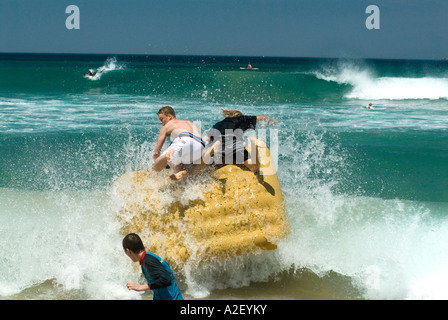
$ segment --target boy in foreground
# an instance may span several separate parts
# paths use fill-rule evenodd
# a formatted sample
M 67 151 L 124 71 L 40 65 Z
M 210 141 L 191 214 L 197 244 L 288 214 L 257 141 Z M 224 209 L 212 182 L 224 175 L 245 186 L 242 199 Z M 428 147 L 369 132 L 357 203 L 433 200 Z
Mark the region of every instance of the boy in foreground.
M 153 290 L 154 296 L 153 300 L 183 300 L 183 297 L 175 281 L 173 273 L 168 263 L 155 254 L 146 251 L 140 237 L 136 234 L 130 232 L 123 240 L 122 244 L 126 254 L 134 262 L 139 261 L 144 275 L 147 281 L 147 284 L 140 285 L 134 282 L 127 282 L 127 286 L 129 290 L 142 291 Z

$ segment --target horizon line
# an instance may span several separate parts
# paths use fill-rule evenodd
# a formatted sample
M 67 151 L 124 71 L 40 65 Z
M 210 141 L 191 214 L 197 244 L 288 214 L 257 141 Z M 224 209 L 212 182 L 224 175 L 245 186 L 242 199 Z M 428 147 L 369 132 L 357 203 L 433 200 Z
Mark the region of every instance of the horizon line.
M 276 56 L 254 55 L 256 56 L 248 55 L 231 55 L 209 54 L 159 54 L 151 53 L 153 54 L 139 53 L 84 53 L 62 52 L 29 52 L 25 51 L 23 52 L 0 52 L 0 55 L 15 55 L 13 54 L 22 55 L 61 55 L 84 56 L 135 56 L 158 57 L 187 57 L 210 58 L 242 58 L 246 59 L 250 58 L 259 59 L 320 59 L 343 60 L 385 60 L 428 61 L 448 61 L 447 57 L 437 59 L 433 58 L 386 58 L 364 57 L 339 57 L 321 56 L 317 57 L 303 56 Z

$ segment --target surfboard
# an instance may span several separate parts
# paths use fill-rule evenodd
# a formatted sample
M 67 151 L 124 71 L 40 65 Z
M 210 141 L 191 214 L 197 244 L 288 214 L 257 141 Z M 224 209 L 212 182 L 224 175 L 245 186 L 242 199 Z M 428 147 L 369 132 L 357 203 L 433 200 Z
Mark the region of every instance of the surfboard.
M 207 177 L 191 177 L 189 181 L 173 182 L 168 179 L 170 172 L 155 173 L 149 170 L 138 171 L 125 174 L 115 182 L 115 191 L 120 204 L 117 216 L 122 224 L 122 235 L 132 232 L 139 234 L 148 250 L 164 257 L 175 268 L 182 268 L 186 263 L 200 264 L 263 251 L 276 249 L 279 241 L 289 234 L 289 224 L 286 214 L 280 185 L 269 149 L 260 147 L 259 156 L 262 175 L 251 172 L 242 165 L 226 165 L 209 172 Z
M 247 68 L 244 67 L 240 67 L 241 70 L 259 70 L 259 68 L 249 68 L 245 67 Z

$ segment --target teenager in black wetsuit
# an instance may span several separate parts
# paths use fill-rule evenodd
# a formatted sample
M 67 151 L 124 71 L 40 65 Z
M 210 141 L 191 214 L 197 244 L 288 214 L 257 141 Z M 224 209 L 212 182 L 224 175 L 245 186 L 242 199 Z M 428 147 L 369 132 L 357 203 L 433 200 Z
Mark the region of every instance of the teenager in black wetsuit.
M 255 130 L 256 124 L 260 121 L 264 121 L 276 123 L 275 121 L 266 116 L 245 116 L 240 111 L 234 110 L 221 110 L 226 118 L 221 121 L 217 122 L 207 134 L 205 138 L 209 140 L 215 153 L 221 151 L 221 161 L 216 161 L 216 155 L 215 158 L 215 164 L 243 164 L 250 170 L 257 173 L 259 170 L 259 164 L 256 160 L 256 156 L 252 157 L 246 149 L 243 137 L 245 131 L 251 129 Z M 253 137 L 249 140 L 258 147 L 266 147 L 265 143 Z

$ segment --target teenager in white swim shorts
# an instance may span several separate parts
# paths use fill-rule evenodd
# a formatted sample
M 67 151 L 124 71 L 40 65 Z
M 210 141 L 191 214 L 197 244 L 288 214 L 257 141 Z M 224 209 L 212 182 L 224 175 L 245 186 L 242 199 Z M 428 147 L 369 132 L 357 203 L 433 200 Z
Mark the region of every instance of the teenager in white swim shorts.
M 195 165 L 202 166 L 202 151 L 205 145 L 200 136 L 199 129 L 190 121 L 176 119 L 175 113 L 172 107 L 167 106 L 160 109 L 158 113 L 159 120 L 162 127 L 160 131 L 153 157 L 155 161 L 152 167 L 154 171 L 158 172 L 165 168 L 169 162 L 172 165 L 175 173 L 169 177 L 173 180 L 180 180 L 188 174 L 185 166 L 190 164 Z M 170 146 L 161 154 L 160 153 L 162 147 L 165 141 L 168 136 L 175 138 Z

